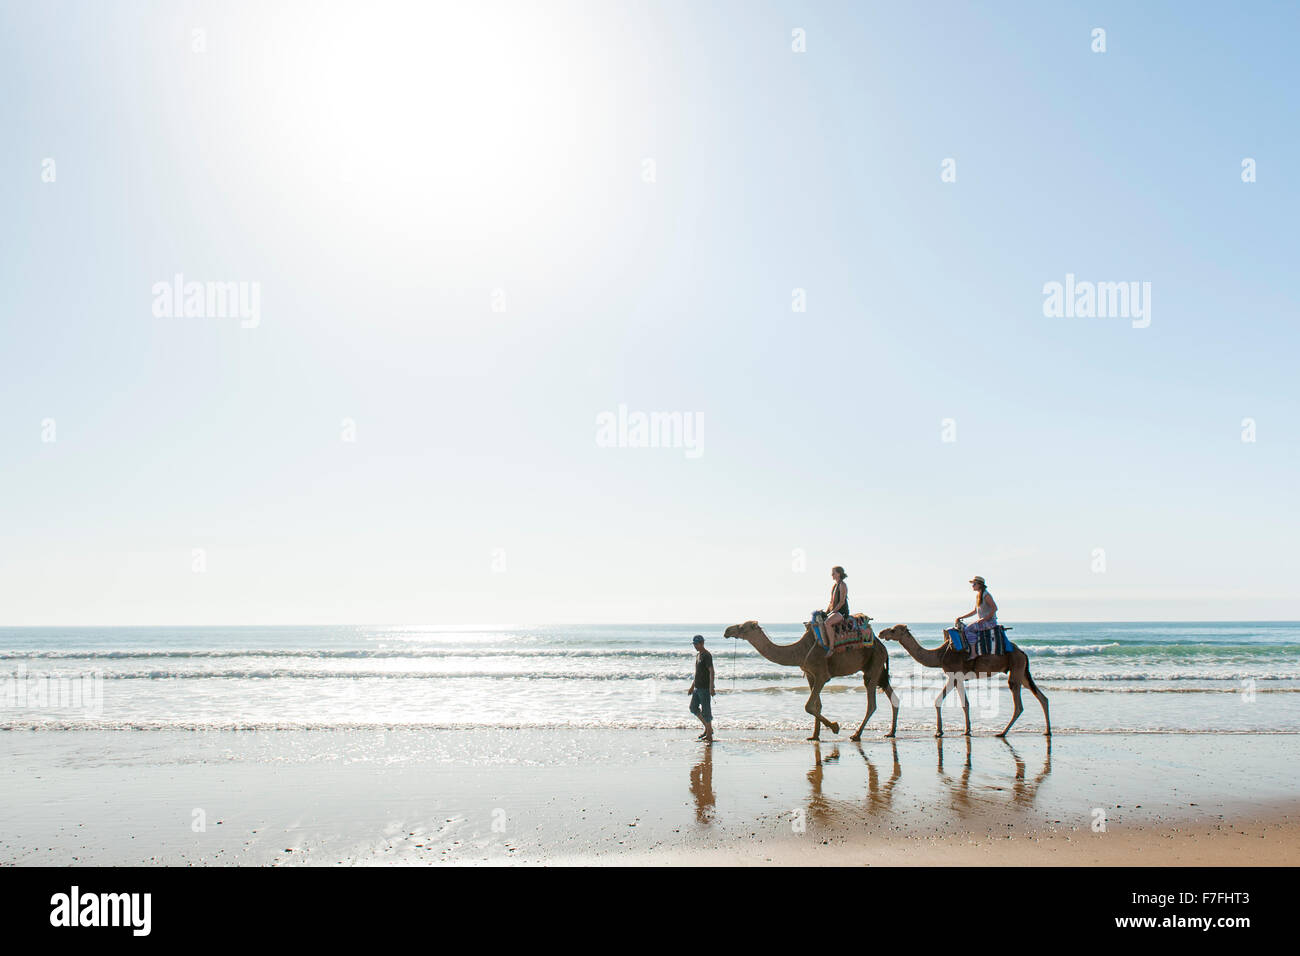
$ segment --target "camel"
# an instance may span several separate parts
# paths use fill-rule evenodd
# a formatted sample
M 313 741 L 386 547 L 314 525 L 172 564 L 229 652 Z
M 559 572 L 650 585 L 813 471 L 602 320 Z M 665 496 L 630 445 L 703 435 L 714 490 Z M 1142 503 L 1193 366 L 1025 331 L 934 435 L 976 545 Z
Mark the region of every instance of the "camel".
M 894 640 L 901 644 L 910 656 L 923 666 L 941 668 L 948 676 L 944 687 L 935 702 L 937 726 L 936 737 L 943 737 L 943 731 L 940 707 L 944 698 L 955 685 L 958 691 L 965 714 L 965 736 L 971 735 L 969 705 L 964 686 L 965 677 L 972 674 L 1007 673 L 1014 704 L 1014 712 L 1009 722 L 998 737 L 1005 737 L 1022 712 L 1021 686 L 1027 686 L 1041 703 L 1046 723 L 1045 736 L 1051 736 L 1048 700 L 1036 685 L 1029 671 L 1028 656 L 1017 647 L 1009 654 L 988 654 L 969 659 L 964 651 L 955 650 L 947 643 L 936 649 L 922 648 L 905 624 L 883 629 L 878 636 L 882 640 Z
M 898 719 L 899 699 L 890 686 L 888 668 L 888 650 L 877 639 L 869 645 L 854 645 L 828 658 L 808 627 L 800 641 L 786 645 L 773 644 L 756 621 L 748 621 L 727 628 L 723 635 L 728 638 L 747 640 L 766 659 L 783 666 L 798 666 L 803 672 L 812 691 L 804 709 L 814 717 L 813 733 L 807 740 L 818 741 L 822 724 L 838 735 L 839 724 L 822 717 L 820 692 L 829 679 L 862 672 L 868 698 L 866 713 L 857 731 L 849 738 L 854 741 L 860 740 L 864 727 L 876 709 L 876 686 L 881 687 L 891 703 L 893 715 L 890 731 L 885 737 L 894 738 Z

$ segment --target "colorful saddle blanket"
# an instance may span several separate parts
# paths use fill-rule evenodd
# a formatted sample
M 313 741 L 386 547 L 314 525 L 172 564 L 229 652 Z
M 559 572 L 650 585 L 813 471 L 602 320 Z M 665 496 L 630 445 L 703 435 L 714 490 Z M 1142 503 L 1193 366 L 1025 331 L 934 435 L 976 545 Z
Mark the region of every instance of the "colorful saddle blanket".
M 1007 628 L 999 625 L 978 631 L 967 628 L 950 628 L 943 631 L 944 636 L 954 649 L 964 651 L 969 649 L 971 642 L 975 643 L 976 654 L 1007 654 L 1016 648 L 1006 634 Z
M 875 636 L 870 626 L 870 617 L 865 614 L 852 614 L 849 618 L 832 629 L 830 637 L 835 654 L 854 646 L 869 646 L 874 642 Z M 812 620 L 805 625 L 812 630 L 816 640 L 823 648 L 827 647 L 827 628 L 825 624 L 826 613 L 818 610 L 812 613 Z

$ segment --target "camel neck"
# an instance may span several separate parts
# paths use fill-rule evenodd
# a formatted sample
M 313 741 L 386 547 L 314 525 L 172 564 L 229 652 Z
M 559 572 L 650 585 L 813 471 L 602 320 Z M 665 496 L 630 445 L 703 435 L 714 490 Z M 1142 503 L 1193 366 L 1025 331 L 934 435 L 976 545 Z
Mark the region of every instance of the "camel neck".
M 807 630 L 801 639 L 793 644 L 781 645 L 772 643 L 760 626 L 755 626 L 744 636 L 764 658 L 784 666 L 799 666 L 806 657 L 813 638 Z
M 927 667 L 942 667 L 943 647 L 932 649 L 922 647 L 909 630 L 905 629 L 903 635 L 898 638 L 899 642 L 913 659 Z

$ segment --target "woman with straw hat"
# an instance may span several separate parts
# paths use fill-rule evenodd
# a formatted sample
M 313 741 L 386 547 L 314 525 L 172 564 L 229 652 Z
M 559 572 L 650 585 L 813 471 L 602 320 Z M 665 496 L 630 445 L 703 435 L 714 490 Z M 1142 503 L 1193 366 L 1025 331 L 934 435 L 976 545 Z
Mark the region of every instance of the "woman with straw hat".
M 977 646 L 980 632 L 990 630 L 997 625 L 997 606 L 987 588 L 984 577 L 977 575 L 970 580 L 971 588 L 977 592 L 977 602 L 974 609 L 956 618 L 955 623 L 960 629 L 965 618 L 974 616 L 976 620 L 965 629 L 968 647 L 968 656 L 972 659 L 977 656 Z

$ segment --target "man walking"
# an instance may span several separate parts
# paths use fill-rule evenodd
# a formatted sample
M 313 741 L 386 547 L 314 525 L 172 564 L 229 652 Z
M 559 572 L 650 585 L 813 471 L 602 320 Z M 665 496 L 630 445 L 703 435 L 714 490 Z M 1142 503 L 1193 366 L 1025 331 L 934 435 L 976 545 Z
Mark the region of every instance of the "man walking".
M 711 697 L 716 693 L 715 684 L 715 673 L 711 654 L 704 646 L 704 639 L 702 635 L 696 635 L 693 639 L 693 645 L 696 651 L 695 676 L 690 688 L 690 711 L 704 724 L 704 732 L 697 738 L 710 743 L 713 739 Z

